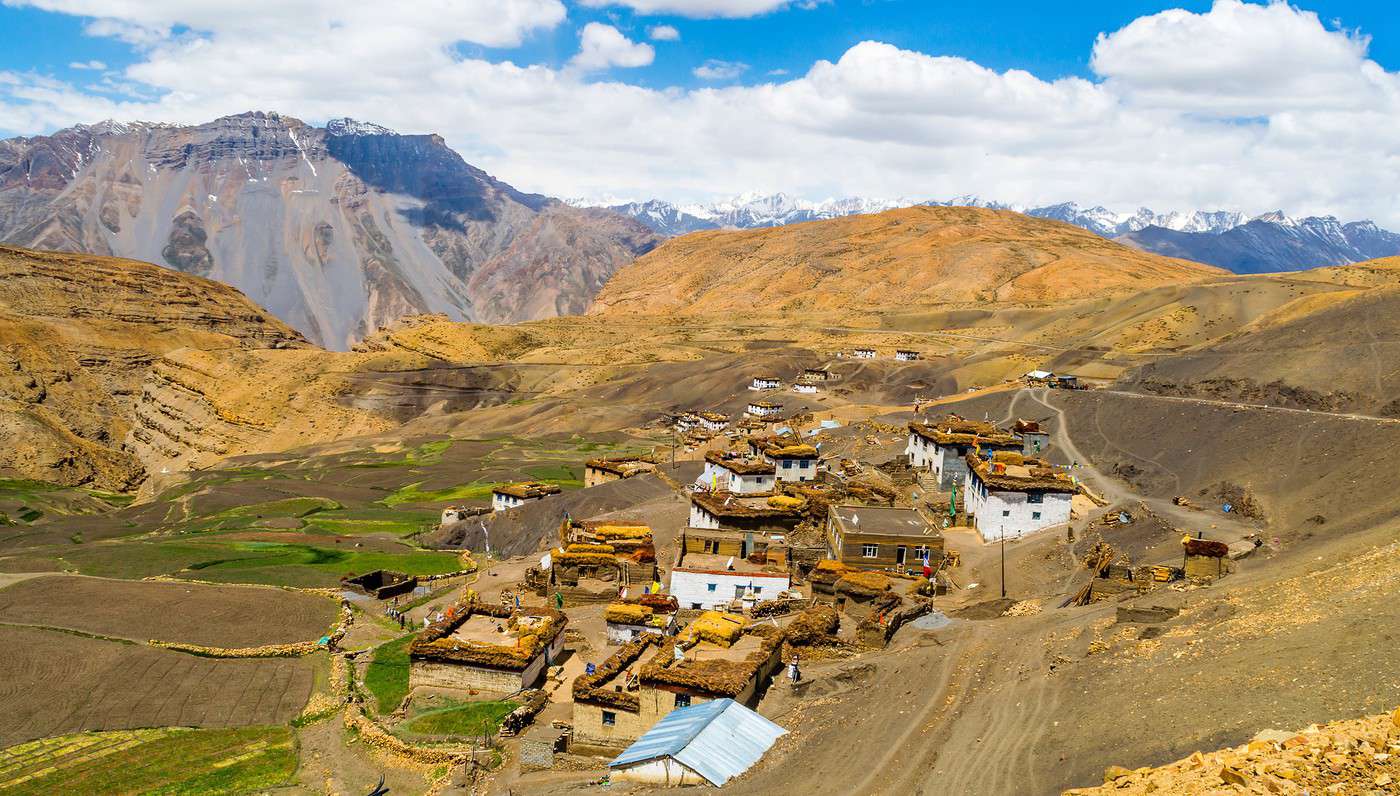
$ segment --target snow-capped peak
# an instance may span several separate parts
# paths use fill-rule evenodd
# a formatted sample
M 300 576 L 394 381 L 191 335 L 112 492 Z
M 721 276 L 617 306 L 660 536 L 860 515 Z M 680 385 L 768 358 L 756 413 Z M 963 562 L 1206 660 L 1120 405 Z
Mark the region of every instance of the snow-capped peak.
M 348 117 L 329 120 L 325 126 L 327 134 L 337 136 L 368 135 L 398 135 L 395 131 L 374 123 L 358 121 Z

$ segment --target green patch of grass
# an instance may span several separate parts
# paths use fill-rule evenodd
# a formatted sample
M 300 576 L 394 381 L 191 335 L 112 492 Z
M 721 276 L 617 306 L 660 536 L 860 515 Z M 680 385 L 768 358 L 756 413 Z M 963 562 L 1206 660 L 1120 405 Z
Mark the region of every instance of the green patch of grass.
M 35 777 L 17 783 L 24 773 L 0 783 L 6 794 L 103 793 L 134 793 L 166 795 L 261 792 L 289 784 L 296 773 L 297 751 L 290 727 L 267 726 L 226 729 L 166 729 L 86 733 L 32 742 L 0 751 L 0 771 L 10 772 L 13 765 L 26 766 L 15 771 L 34 770 Z
M 356 462 L 351 462 L 345 466 L 352 468 L 371 469 L 401 467 L 410 467 L 430 465 L 440 463 L 443 455 L 457 440 L 445 439 L 427 442 L 405 451 L 402 459 L 386 459 Z
M 90 488 L 85 491 L 92 496 L 114 507 L 119 508 L 125 507 L 131 505 L 134 501 L 137 495 L 109 492 Z
M 320 497 L 294 497 L 284 499 L 240 506 L 223 512 L 217 516 L 224 517 L 286 518 L 303 518 L 318 512 L 338 510 L 344 508 L 341 504 L 331 499 Z
M 366 507 L 320 512 L 306 518 L 307 532 L 323 532 L 341 535 L 387 534 L 400 538 L 409 536 L 427 526 L 435 526 L 439 518 L 438 512 L 397 508 Z
M 21 507 L 17 516 L 20 521 L 31 524 L 44 516 L 44 511 L 26 506 Z
M 376 648 L 364 676 L 364 685 L 373 694 L 380 714 L 390 712 L 397 708 L 408 694 L 410 666 L 408 648 L 415 636 L 410 634 L 386 643 Z
M 246 481 L 263 480 L 284 480 L 290 478 L 287 474 L 277 470 L 250 467 L 213 470 L 199 473 L 188 482 L 169 488 L 158 495 L 156 500 L 168 502 L 173 501 L 208 488 Z
M 402 723 L 399 729 L 408 734 L 423 736 L 471 736 L 492 735 L 498 730 L 501 720 L 518 706 L 514 701 L 450 702 L 447 706 L 423 712 Z
M 494 484 L 476 481 L 468 484 L 434 490 L 420 490 L 422 482 L 416 482 L 400 488 L 378 502 L 384 506 L 391 507 L 407 503 L 435 502 L 469 500 L 489 500 Z

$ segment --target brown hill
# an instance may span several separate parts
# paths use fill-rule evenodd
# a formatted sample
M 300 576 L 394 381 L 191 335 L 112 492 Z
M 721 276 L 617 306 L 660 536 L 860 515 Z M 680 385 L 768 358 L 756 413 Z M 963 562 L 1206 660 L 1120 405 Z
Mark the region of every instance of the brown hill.
M 917 207 L 760 230 L 700 232 L 673 239 L 619 271 L 596 297 L 590 313 L 751 313 L 756 309 L 780 312 L 886 311 L 958 303 L 1049 302 L 1207 279 L 1225 273 L 1213 267 L 1135 251 L 1070 225 L 1011 212 L 962 207 Z
M 133 424 L 143 382 L 161 356 L 178 349 L 200 350 L 306 347 L 301 336 L 226 285 L 135 261 L 81 255 L 45 253 L 0 246 L 0 472 L 67 484 L 90 483 L 113 490 L 129 487 L 142 477 L 142 466 L 125 443 L 130 434 L 138 440 L 149 431 Z

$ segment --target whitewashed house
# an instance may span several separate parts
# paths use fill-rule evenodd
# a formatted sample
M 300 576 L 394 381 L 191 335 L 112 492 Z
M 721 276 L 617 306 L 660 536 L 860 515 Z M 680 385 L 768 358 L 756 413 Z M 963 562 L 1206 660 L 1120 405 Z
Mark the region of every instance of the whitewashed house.
M 1052 466 L 1041 460 L 1027 458 L 1015 452 L 1002 452 L 992 462 L 971 453 L 966 456 L 967 472 L 964 484 L 965 510 L 984 541 L 993 541 L 1003 538 L 1015 538 L 1069 522 L 1071 514 L 1071 501 L 1078 488 L 1071 476 L 1062 468 Z
M 780 404 L 764 401 L 753 401 L 748 404 L 746 410 L 747 414 L 753 417 L 763 419 L 768 419 L 775 418 L 781 415 L 783 406 Z
M 800 394 L 815 394 L 819 392 L 819 388 L 815 384 L 811 384 L 802 382 L 798 382 L 793 385 L 793 391 Z
M 874 348 L 864 347 L 858 347 L 853 350 L 853 357 L 860 359 L 874 359 L 877 357 L 877 353 Z
M 727 492 L 738 495 L 764 494 L 773 490 L 777 481 L 774 462 L 730 456 L 714 450 L 705 455 L 705 467 L 694 483 L 696 488 L 716 492 Z
M 941 490 L 963 482 L 967 471 L 965 457 L 971 451 L 1020 451 L 1024 445 L 1019 438 L 1000 429 L 991 422 L 968 420 L 951 414 L 933 423 L 910 422 L 908 439 L 905 451 L 913 467 L 926 470 L 933 474 Z
M 895 360 L 902 361 L 908 362 L 920 360 L 919 352 L 912 350 L 901 349 L 896 351 Z
M 761 391 L 782 389 L 782 380 L 774 376 L 754 376 L 749 389 L 755 391 Z
M 719 433 L 725 430 L 729 424 L 729 416 L 714 412 L 702 412 L 697 415 L 699 422 L 699 426 L 707 431 Z
M 763 457 L 775 467 L 777 481 L 799 482 L 816 481 L 818 472 L 819 452 L 813 445 L 799 444 L 797 445 L 773 446 L 764 450 Z
M 497 512 L 512 509 L 533 501 L 539 500 L 562 491 L 559 486 L 540 482 L 523 482 L 495 486 L 492 491 L 492 510 Z

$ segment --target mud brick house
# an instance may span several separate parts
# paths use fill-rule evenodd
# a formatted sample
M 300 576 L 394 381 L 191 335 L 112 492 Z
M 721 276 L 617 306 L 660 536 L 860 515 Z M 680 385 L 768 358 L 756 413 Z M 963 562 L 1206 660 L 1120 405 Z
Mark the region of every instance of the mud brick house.
M 470 597 L 449 609 L 447 617 L 423 630 L 410 646 L 410 688 L 431 687 L 509 694 L 535 686 L 543 677 L 547 667 L 554 664 L 562 655 L 567 618 L 560 612 L 546 608 L 509 609 L 502 606 L 478 603 Z
M 639 457 L 626 457 L 622 458 L 588 460 L 585 465 L 584 487 L 592 487 L 655 471 L 656 465 L 649 460 Z
M 624 644 L 595 668 L 593 673 L 576 676 L 572 686 L 573 716 L 573 749 L 585 751 L 592 749 L 615 750 L 623 748 L 639 737 L 652 725 L 642 717 L 640 701 L 640 678 L 641 660 L 646 653 L 662 646 L 662 636 L 646 634 Z
M 690 431 L 699 427 L 701 423 L 701 419 L 697 414 L 690 412 L 682 412 L 675 415 L 672 420 L 673 428 L 677 431 L 683 433 Z
M 1012 431 L 1013 435 L 1019 437 L 1022 442 L 1021 452 L 1026 456 L 1041 456 L 1049 448 L 1049 434 L 1041 427 L 1039 422 L 1022 419 L 1018 419 L 1013 426 Z
M 917 509 L 850 505 L 832 506 L 829 511 L 826 533 L 829 557 L 851 568 L 904 572 L 920 570 L 926 556 L 936 567 L 944 553 L 944 539 L 937 527 Z
M 1183 538 L 1184 556 L 1183 568 L 1187 579 L 1196 580 L 1213 580 L 1228 573 L 1226 562 L 1230 547 L 1224 542 L 1199 538 Z
M 794 445 L 773 445 L 763 449 L 763 457 L 775 467 L 777 481 L 784 482 L 797 482 L 816 481 L 818 472 L 819 452 L 815 446 L 804 444 Z
M 781 404 L 764 401 L 752 401 L 747 404 L 746 410 L 747 414 L 753 417 L 761 419 L 771 419 L 780 416 L 783 408 Z
M 1068 472 L 1041 460 L 1028 458 L 1016 452 L 1003 451 L 995 454 L 992 461 L 970 453 L 964 458 L 968 469 L 964 487 L 965 510 L 984 541 L 991 541 L 1006 537 L 1016 537 L 1068 522 L 1070 518 L 1071 498 L 1080 490 Z
M 898 361 L 912 362 L 920 359 L 920 355 L 918 351 L 903 349 L 898 349 L 895 354 L 895 359 Z
M 824 382 L 831 380 L 832 374 L 826 368 L 808 368 L 803 371 L 800 378 L 804 381 L 817 383 Z
M 569 605 L 592 604 L 615 601 L 620 589 L 627 588 L 640 593 L 644 587 L 656 583 L 660 575 L 656 561 L 651 527 L 637 521 L 612 519 L 580 521 L 565 518 L 559 529 L 560 546 L 553 549 L 542 559 L 540 568 L 526 571 L 525 588 L 543 596 L 560 594 Z
M 679 540 L 677 556 L 670 571 L 669 593 L 682 608 L 708 610 L 728 607 L 736 601 L 748 607 L 762 601 L 774 599 L 791 587 L 791 579 L 784 536 L 704 529 L 686 529 Z
M 784 534 L 792 532 L 805 517 L 806 500 L 781 495 L 766 497 L 749 497 L 722 492 L 698 492 L 691 495 L 690 517 L 687 533 L 694 529 L 725 530 L 756 534 Z
M 955 484 L 960 486 L 966 475 L 965 457 L 972 451 L 1021 451 L 1022 440 L 988 422 L 967 420 L 956 415 L 949 415 L 933 423 L 912 422 L 908 425 L 909 433 L 905 452 L 913 467 L 925 469 L 932 473 L 937 481 L 939 489 L 949 489 Z
M 819 388 L 816 384 L 804 382 L 798 382 L 793 385 L 793 391 L 800 394 L 815 394 L 819 392 Z
M 782 385 L 782 380 L 775 376 L 762 375 L 753 377 L 749 389 L 755 391 L 763 391 L 780 389 Z
M 741 495 L 766 494 L 774 489 L 777 479 L 774 462 L 743 457 L 730 453 L 712 451 L 705 454 L 705 467 L 694 483 L 697 488 L 712 491 L 724 491 Z
M 860 359 L 875 359 L 877 355 L 875 348 L 863 347 L 858 347 L 853 350 L 853 357 Z
M 728 697 L 749 707 L 755 706 L 775 671 L 779 668 L 783 630 L 767 622 L 750 623 L 742 617 L 708 611 L 692 622 L 675 640 L 662 643 L 660 650 L 642 666 L 639 677 L 639 716 L 647 728 L 675 709 Z
M 562 492 L 561 488 L 556 485 L 533 481 L 499 485 L 492 489 L 492 511 L 502 511 L 517 507 L 529 502 L 541 499 Z

